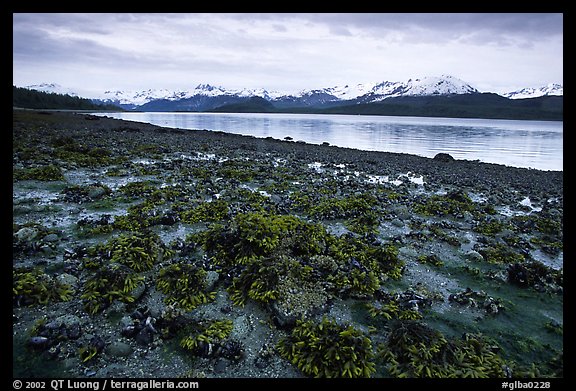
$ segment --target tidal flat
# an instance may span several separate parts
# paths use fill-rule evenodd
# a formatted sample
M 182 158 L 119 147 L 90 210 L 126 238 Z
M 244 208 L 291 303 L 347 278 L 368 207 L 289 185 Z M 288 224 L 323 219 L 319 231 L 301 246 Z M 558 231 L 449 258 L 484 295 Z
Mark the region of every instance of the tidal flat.
M 460 160 L 442 154 L 432 159 L 407 154 L 365 151 L 284 140 L 263 139 L 203 130 L 180 130 L 80 113 L 13 110 L 13 377 L 92 377 L 155 378 L 437 377 L 538 378 L 563 377 L 563 173 Z

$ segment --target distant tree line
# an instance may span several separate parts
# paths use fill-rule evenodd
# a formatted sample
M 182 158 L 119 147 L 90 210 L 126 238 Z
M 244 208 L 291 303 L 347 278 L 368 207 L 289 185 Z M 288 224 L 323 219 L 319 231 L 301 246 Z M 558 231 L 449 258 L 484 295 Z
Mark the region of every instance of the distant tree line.
M 509 99 L 493 93 L 476 93 L 441 96 L 409 96 L 388 98 L 380 102 L 351 104 L 346 104 L 330 107 L 319 106 L 279 108 L 261 98 L 251 98 L 238 103 L 224 105 L 208 111 L 221 112 L 259 112 L 336 114 L 351 114 L 397 116 L 451 117 L 452 118 L 483 118 L 529 120 L 563 120 L 563 96 L 544 96 L 535 98 L 519 99 Z
M 13 86 L 13 107 L 36 109 L 58 109 L 81 110 L 112 110 L 116 111 L 121 110 L 118 106 L 113 105 L 95 104 L 89 99 L 72 96 L 65 94 L 49 93 Z

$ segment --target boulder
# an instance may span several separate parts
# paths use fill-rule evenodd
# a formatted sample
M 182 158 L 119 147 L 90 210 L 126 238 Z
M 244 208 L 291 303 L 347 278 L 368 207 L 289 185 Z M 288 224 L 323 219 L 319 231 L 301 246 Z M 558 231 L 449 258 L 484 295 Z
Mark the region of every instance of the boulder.
M 445 163 L 451 162 L 455 160 L 452 156 L 446 153 L 439 153 L 435 155 L 433 159 L 436 161 L 443 162 L 447 162 Z

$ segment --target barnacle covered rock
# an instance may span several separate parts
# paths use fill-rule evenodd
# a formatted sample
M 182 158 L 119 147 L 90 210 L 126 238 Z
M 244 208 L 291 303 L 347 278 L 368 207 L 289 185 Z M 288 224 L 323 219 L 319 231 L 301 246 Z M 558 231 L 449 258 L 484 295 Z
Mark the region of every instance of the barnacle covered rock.
M 524 287 L 532 287 L 540 291 L 544 291 L 548 289 L 552 291 L 561 292 L 563 285 L 563 269 L 555 270 L 537 261 L 530 262 L 509 264 L 507 268 L 508 281 L 516 285 Z
M 383 279 L 400 277 L 404 263 L 398 259 L 398 249 L 392 245 L 386 245 L 367 238 L 360 238 L 354 235 L 335 236 L 328 233 L 322 225 L 308 222 L 291 215 L 277 215 L 253 212 L 238 215 L 226 225 L 213 224 L 209 230 L 196 236 L 198 240 L 215 263 L 223 268 L 225 279 L 230 282 L 228 290 L 234 303 L 241 306 L 249 299 L 266 304 L 277 300 L 274 308 L 279 309 L 289 317 L 294 318 L 295 313 L 287 307 L 298 307 L 289 302 L 300 302 L 302 309 L 301 315 L 313 312 L 315 307 L 321 306 L 333 295 L 342 296 L 365 297 L 372 295 L 380 286 Z M 314 296 L 304 291 L 316 291 Z
M 467 287 L 465 291 L 449 295 L 448 300 L 451 302 L 455 302 L 461 305 L 466 305 L 475 308 L 480 308 L 491 314 L 497 314 L 505 308 L 500 299 L 491 297 L 485 291 L 475 291 Z
M 224 357 L 233 360 L 238 360 L 244 357 L 244 349 L 240 342 L 228 339 L 233 328 L 233 322 L 230 320 L 214 320 L 206 324 L 206 322 L 195 324 L 189 327 L 188 333 L 189 335 L 181 339 L 180 346 L 190 351 L 195 355 L 207 357 Z
M 377 317 L 389 320 L 395 319 L 406 320 L 416 320 L 422 318 L 421 310 L 425 307 L 430 305 L 433 300 L 408 288 L 405 292 L 397 293 L 378 292 L 378 300 L 373 303 L 366 304 L 369 314 L 373 317 Z

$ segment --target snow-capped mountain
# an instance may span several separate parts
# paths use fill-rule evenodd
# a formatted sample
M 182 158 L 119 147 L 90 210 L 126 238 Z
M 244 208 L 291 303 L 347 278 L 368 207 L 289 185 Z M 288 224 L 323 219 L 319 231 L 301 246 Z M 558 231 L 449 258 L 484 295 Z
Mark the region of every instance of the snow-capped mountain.
M 341 100 L 351 100 L 367 94 L 374 89 L 377 83 L 365 83 L 363 84 L 337 86 L 326 88 L 323 91 Z
M 106 103 L 139 106 L 155 100 L 164 100 L 173 101 L 192 98 L 196 96 L 213 97 L 226 95 L 240 97 L 260 97 L 270 101 L 286 101 L 311 100 L 332 101 L 353 100 L 362 97 L 367 97 L 363 101 L 369 100 L 376 101 L 391 97 L 406 95 L 441 95 L 479 92 L 477 90 L 461 80 L 449 75 L 444 75 L 440 77 L 427 77 L 420 79 L 411 79 L 405 82 L 396 82 L 386 81 L 379 83 L 370 83 L 329 87 L 321 89 L 303 90 L 295 94 L 276 91 L 269 91 L 263 88 L 255 89 L 227 89 L 221 86 L 215 86 L 208 84 L 198 84 L 195 88 L 184 90 L 152 89 L 137 91 L 106 91 L 99 95 L 89 97 Z M 65 89 L 59 85 L 43 83 L 39 85 L 27 86 L 26 88 L 50 92 L 65 93 L 72 94 L 70 90 Z M 320 99 L 312 99 L 319 96 L 323 97 Z
M 42 83 L 39 84 L 27 86 L 24 88 L 50 93 L 54 93 L 73 96 L 79 96 L 76 92 L 71 89 L 67 88 L 55 83 Z
M 439 77 L 425 77 L 421 79 L 410 79 L 405 82 L 394 82 L 386 81 L 376 85 L 366 94 L 359 98 L 364 103 L 381 101 L 388 98 L 404 96 L 434 96 L 460 94 L 480 93 L 477 89 L 473 87 L 469 84 L 455 77 L 448 75 L 443 75 Z
M 297 93 L 270 91 L 262 88 L 254 89 L 230 89 L 209 84 L 199 84 L 192 88 L 176 90 L 160 89 L 151 89 L 139 91 L 106 91 L 99 95 L 88 97 L 99 103 L 115 104 L 127 109 L 137 109 L 150 111 L 169 110 L 207 111 L 224 105 L 240 103 L 244 100 L 255 97 L 263 98 L 278 108 L 332 106 L 346 104 L 354 104 L 380 102 L 386 99 L 407 96 L 442 96 L 481 93 L 475 87 L 453 76 L 443 75 L 413 79 L 402 82 L 388 81 L 377 83 L 350 84 L 319 89 L 303 90 Z M 562 85 L 551 84 L 539 89 L 528 88 L 502 95 L 511 99 L 563 94 Z M 49 92 L 65 93 L 78 96 L 72 91 L 56 84 L 45 83 L 26 87 L 26 88 Z
M 420 96 L 443 95 L 475 93 L 479 92 L 478 90 L 467 83 L 455 77 L 448 75 L 443 75 L 439 77 L 425 77 L 421 79 L 410 79 L 405 82 L 400 82 L 386 81 L 379 83 L 369 83 L 353 85 L 345 85 L 343 88 L 338 86 L 316 91 L 331 95 L 338 100 L 350 100 L 359 99 L 363 102 L 369 102 L 380 101 L 388 98 L 402 96 Z M 303 95 L 308 92 L 305 91 L 301 94 Z
M 142 91 L 124 91 L 120 90 L 114 91 L 106 91 L 100 96 L 96 97 L 92 97 L 103 101 L 107 103 L 111 103 L 129 105 L 141 105 L 157 99 L 166 99 L 177 94 L 176 92 L 165 89 L 150 89 Z
M 511 99 L 522 99 L 539 97 L 544 96 L 563 96 L 563 86 L 555 83 L 551 83 L 547 85 L 539 88 L 525 88 L 515 91 L 507 93 L 501 95 Z
M 440 77 L 426 77 L 422 79 L 409 80 L 406 84 L 406 89 L 400 94 L 409 96 L 418 95 L 422 95 L 426 96 L 433 95 L 442 95 L 461 94 L 478 93 L 478 90 L 467 83 L 455 77 L 448 75 L 443 75 Z
M 245 98 L 258 96 L 268 100 L 272 100 L 284 94 L 274 91 L 270 92 L 264 89 L 252 89 L 228 90 L 220 86 L 215 86 L 208 84 L 199 84 L 192 89 L 184 90 L 150 89 L 142 91 L 105 91 L 102 95 L 91 98 L 106 103 L 118 104 L 126 107 L 131 106 L 136 107 L 158 100 L 176 101 L 198 97 L 210 97 L 233 96 Z

